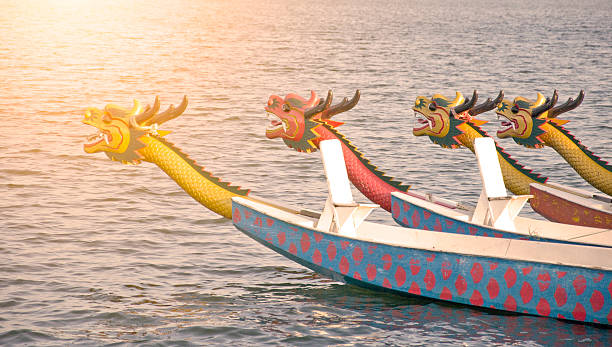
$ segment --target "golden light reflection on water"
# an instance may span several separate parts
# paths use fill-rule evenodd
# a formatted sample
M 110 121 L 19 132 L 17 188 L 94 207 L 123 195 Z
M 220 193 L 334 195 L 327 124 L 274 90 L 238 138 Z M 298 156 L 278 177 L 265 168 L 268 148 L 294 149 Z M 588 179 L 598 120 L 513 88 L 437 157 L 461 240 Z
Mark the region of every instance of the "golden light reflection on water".
M 188 35 L 189 28 L 175 32 L 169 37 L 166 30 L 172 30 L 176 17 L 185 15 L 180 7 L 168 6 L 163 12 L 151 11 L 147 14 L 140 8 L 144 3 L 125 1 L 73 1 L 35 1 L 15 2 L 0 14 L 0 23 L 4 23 L 4 34 L 0 49 L 9 53 L 0 62 L 0 70 L 8 83 L 0 100 L 4 106 L 14 109 L 19 105 L 29 104 L 35 107 L 42 104 L 46 106 L 36 110 L 45 114 L 56 112 L 76 112 L 96 101 L 123 102 L 113 97 L 117 91 L 127 93 L 127 100 L 144 94 L 148 99 L 157 94 L 164 94 L 179 89 L 185 90 L 177 76 L 195 74 L 190 62 L 186 64 L 183 54 L 188 51 L 190 38 L 201 35 Z M 204 59 L 198 62 L 200 69 Z M 206 20 L 206 14 L 200 18 Z

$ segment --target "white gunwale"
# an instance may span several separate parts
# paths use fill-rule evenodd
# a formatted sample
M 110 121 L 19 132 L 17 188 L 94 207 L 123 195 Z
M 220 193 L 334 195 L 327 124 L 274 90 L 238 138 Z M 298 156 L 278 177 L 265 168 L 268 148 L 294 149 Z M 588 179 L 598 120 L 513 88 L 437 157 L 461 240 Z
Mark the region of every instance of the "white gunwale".
M 513 233 L 530 237 L 537 237 L 562 241 L 578 242 L 601 246 L 612 247 L 612 229 L 605 229 L 583 226 L 578 226 L 518 216 L 513 220 L 517 228 Z M 424 208 L 445 217 L 458 220 L 478 226 L 489 228 L 495 230 L 493 227 L 469 221 L 469 215 L 458 210 L 446 208 L 442 206 L 418 199 L 409 196 L 400 192 L 393 192 L 392 195 L 411 204 Z M 504 232 L 508 231 L 499 230 Z
M 332 235 L 350 240 L 356 240 L 391 246 L 435 252 L 451 253 L 463 255 L 542 263 L 564 266 L 572 266 L 605 271 L 612 271 L 612 248 L 591 246 L 488 237 L 445 233 L 387 225 L 369 222 L 364 222 L 357 228 L 355 236 L 349 236 L 318 229 L 314 227 L 316 220 L 278 208 L 239 197 L 233 197 L 235 202 L 257 211 L 271 218 L 324 234 Z

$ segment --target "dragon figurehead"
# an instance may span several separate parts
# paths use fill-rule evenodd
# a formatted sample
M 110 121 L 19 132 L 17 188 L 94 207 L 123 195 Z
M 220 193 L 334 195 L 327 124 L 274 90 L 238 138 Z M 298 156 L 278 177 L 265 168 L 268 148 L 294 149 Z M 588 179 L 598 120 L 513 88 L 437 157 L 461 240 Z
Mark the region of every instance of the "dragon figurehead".
M 497 133 L 498 138 L 505 138 L 512 137 L 515 142 L 526 147 L 535 148 L 542 148 L 546 143 L 539 137 L 546 132 L 543 126 L 546 122 L 550 122 L 561 125 L 568 121 L 556 119 L 559 114 L 573 109 L 580 105 L 584 97 L 584 91 L 580 92 L 576 100 L 569 98 L 567 102 L 561 105 L 554 107 L 557 101 L 558 97 L 556 89 L 551 98 L 546 98 L 540 93 L 537 94 L 537 101 L 532 101 L 520 96 L 515 98 L 513 102 L 504 99 L 498 106 L 496 113 L 500 116 L 506 117 L 507 121 L 502 121 L 502 128 Z
M 333 96 L 331 89 L 325 99 L 318 99 L 315 92 L 311 91 L 310 99 L 306 99 L 296 94 L 291 93 L 284 98 L 275 95 L 271 95 L 265 108 L 268 114 L 269 123 L 266 132 L 266 136 L 271 139 L 278 138 L 282 138 L 286 145 L 301 152 L 311 152 L 316 151 L 322 138 L 318 130 L 321 125 L 326 124 L 334 128 L 343 124 L 343 123 L 331 120 L 331 117 L 339 113 L 349 110 L 355 106 L 361 97 L 358 89 L 352 99 L 344 98 L 343 101 L 331 107 Z
M 158 130 L 157 126 L 181 115 L 187 107 L 187 97 L 185 96 L 181 104 L 176 108 L 172 105 L 164 112 L 159 113 L 160 103 L 157 97 L 152 107 L 148 105 L 144 109 L 138 100 L 134 100 L 134 106 L 130 109 L 124 108 L 111 104 L 107 105 L 103 110 L 93 107 L 88 108 L 85 112 L 83 123 L 99 129 L 97 133 L 88 137 L 88 143 L 84 144 L 84 151 L 88 153 L 104 152 L 110 159 L 124 163 L 137 164 L 143 160 L 143 156 L 138 151 L 146 146 L 140 139 L 146 135 L 154 135 L 165 136 L 170 132 Z
M 413 108 L 418 125 L 412 129 L 415 136 L 429 136 L 432 142 L 446 148 L 455 148 L 459 147 L 463 144 L 457 137 L 465 132 L 460 126 L 470 119 L 470 113 L 474 110 L 478 109 L 478 113 L 484 112 L 484 104 L 475 106 L 478 96 L 476 89 L 471 99 L 469 98 L 465 99 L 461 92 L 457 92 L 454 100 L 447 98 L 440 94 L 435 94 L 430 98 L 422 96 L 417 97 Z M 486 103 L 491 103 L 490 98 Z M 480 125 L 485 122 L 479 122 Z

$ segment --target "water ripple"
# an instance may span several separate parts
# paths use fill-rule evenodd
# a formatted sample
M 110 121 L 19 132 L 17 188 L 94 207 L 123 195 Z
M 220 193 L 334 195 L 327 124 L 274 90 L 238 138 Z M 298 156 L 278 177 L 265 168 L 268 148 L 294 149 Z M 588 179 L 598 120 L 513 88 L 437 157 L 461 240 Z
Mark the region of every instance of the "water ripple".
M 203 208 L 154 165 L 123 166 L 101 154 L 84 154 L 83 142 L 94 130 L 80 122 L 86 107 L 103 108 L 108 102 L 130 108 L 135 98 L 150 105 L 158 94 L 164 108 L 188 94 L 190 105 L 184 115 L 161 126 L 173 132 L 166 137 L 216 176 L 251 190 L 255 195 L 313 209 L 321 209 L 327 196 L 319 155 L 289 151 L 282 141 L 265 138 L 266 117 L 264 107 L 270 95 L 324 93 L 331 88 L 338 99 L 361 89 L 361 100 L 353 110 L 333 117 L 344 124 L 339 128 L 379 169 L 416 189 L 472 204 L 481 189 L 473 155 L 468 149 L 446 150 L 410 133 L 415 120 L 411 108 L 417 95 L 468 93 L 477 88 L 485 99 L 504 89 L 508 98 L 558 91 L 561 99 L 587 91 L 581 108 L 565 115 L 567 129 L 604 160 L 611 161 L 610 91 L 612 87 L 611 2 L 594 0 L 577 5 L 570 1 L 518 1 L 493 3 L 471 0 L 454 7 L 444 2 L 269 1 L 264 4 L 188 0 L 150 6 L 145 2 L 24 0 L 4 2 L 0 17 L 0 113 L 4 114 L 0 158 L 0 224 L 3 241 L 0 247 L 0 345 L 257 345 L 585 345 L 612 345 L 610 329 L 527 316 L 511 315 L 421 299 L 386 295 L 330 281 L 265 248 L 238 232 L 229 221 Z M 591 189 L 552 149 L 528 150 L 506 141 L 500 143 L 520 162 L 562 184 Z M 493 113 L 482 115 L 487 132 L 494 132 L 498 125 Z M 387 213 L 374 212 L 372 220 L 393 225 Z M 366 199 L 354 190 L 357 200 Z

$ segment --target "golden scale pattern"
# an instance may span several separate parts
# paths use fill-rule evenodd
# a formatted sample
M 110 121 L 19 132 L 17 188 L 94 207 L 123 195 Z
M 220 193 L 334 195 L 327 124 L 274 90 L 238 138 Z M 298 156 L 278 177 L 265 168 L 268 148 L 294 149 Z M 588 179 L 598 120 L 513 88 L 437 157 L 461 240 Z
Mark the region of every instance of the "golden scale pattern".
M 538 182 L 527 176 L 522 173 L 505 160 L 499 153 L 497 158 L 499 159 L 505 186 L 509 190 L 516 195 L 526 195 L 530 194 L 529 184 L 533 183 L 538 183 Z M 480 138 L 483 137 L 469 126 L 463 125 L 461 130 L 465 130 L 464 134 L 458 136 L 458 139 L 468 148 L 474 153 L 474 143 L 476 138 Z
M 544 132 L 540 137 L 546 144 L 556 150 L 574 169 L 577 173 L 594 187 L 608 195 L 612 195 L 612 172 L 600 166 L 583 152 L 574 142 L 569 139 L 562 133 L 548 124 L 545 124 Z
M 191 196 L 200 203 L 214 212 L 228 218 L 232 218 L 231 198 L 239 195 L 222 188 L 204 177 L 172 150 L 156 139 L 148 136 L 141 138 L 142 142 L 147 146 L 139 151 L 143 154 L 145 160 L 156 164 L 183 189 Z

